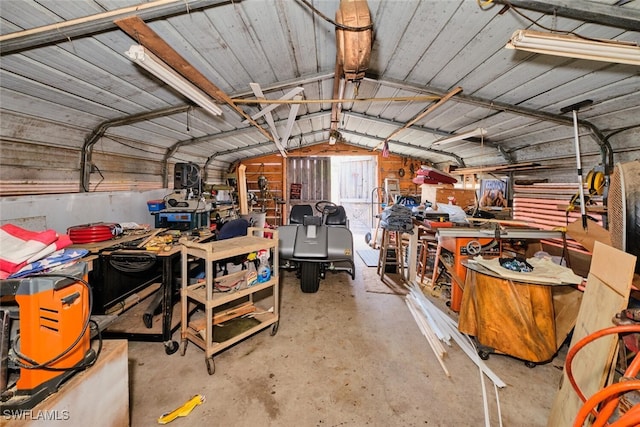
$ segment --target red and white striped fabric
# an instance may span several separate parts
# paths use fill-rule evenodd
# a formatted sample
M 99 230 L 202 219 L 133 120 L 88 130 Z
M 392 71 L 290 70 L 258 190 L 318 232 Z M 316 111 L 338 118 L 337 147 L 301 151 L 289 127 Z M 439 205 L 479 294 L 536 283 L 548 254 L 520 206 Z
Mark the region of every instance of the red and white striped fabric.
M 45 257 L 54 252 L 68 246 L 72 243 L 68 235 L 59 235 L 56 231 L 51 229 L 38 232 L 24 229 L 12 224 L 0 225 L 0 278 L 4 278 L 13 273 L 16 272 L 29 263 Z

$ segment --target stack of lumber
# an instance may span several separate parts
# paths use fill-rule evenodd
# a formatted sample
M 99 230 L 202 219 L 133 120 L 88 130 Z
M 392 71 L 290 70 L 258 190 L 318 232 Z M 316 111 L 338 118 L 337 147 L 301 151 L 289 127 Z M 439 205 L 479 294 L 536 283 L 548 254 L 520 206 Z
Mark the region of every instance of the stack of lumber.
M 530 185 L 514 185 L 513 208 L 514 219 L 528 222 L 535 226 L 545 229 L 551 229 L 555 227 L 564 227 L 567 223 L 567 209 L 573 196 L 579 192 L 578 183 L 539 183 Z M 602 207 L 602 197 L 599 196 L 590 200 L 591 204 L 587 204 L 587 214 L 596 219 L 602 226 L 602 218 L 600 214 Z M 568 223 L 581 219 L 580 206 L 575 206 L 573 210 L 568 213 Z M 588 195 L 588 189 L 584 188 L 585 195 Z
M 571 200 L 578 192 L 579 188 L 577 183 L 537 183 L 530 185 L 514 185 L 513 208 L 513 219 L 525 222 L 531 226 L 543 229 L 553 229 L 559 227 L 564 227 L 568 224 L 581 219 L 581 213 L 579 205 L 568 211 Z M 601 196 L 590 197 L 586 213 L 597 221 L 602 226 L 602 214 L 604 210 Z M 578 250 L 584 250 L 580 244 L 569 239 L 569 245 Z M 584 188 L 586 198 L 588 195 L 588 189 Z

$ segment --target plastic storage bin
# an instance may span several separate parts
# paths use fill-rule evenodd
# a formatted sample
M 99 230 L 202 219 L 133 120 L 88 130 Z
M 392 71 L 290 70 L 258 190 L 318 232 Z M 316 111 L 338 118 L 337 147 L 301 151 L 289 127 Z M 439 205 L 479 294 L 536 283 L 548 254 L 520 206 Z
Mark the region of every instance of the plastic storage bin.
M 149 200 L 147 203 L 148 208 L 149 212 L 155 212 L 163 210 L 166 206 L 164 201 L 162 200 Z

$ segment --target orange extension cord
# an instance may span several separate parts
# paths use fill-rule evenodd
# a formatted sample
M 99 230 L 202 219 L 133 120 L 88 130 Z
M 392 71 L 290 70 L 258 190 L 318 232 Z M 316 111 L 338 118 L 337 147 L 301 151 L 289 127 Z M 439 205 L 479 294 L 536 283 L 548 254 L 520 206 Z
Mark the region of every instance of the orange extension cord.
M 613 384 L 597 392 L 588 399 L 583 394 L 576 383 L 573 376 L 571 364 L 577 352 L 591 342 L 606 335 L 625 333 L 640 333 L 640 325 L 621 325 L 603 329 L 587 336 L 576 343 L 568 352 L 566 359 L 566 371 L 569 381 L 579 397 L 585 403 L 579 411 L 574 422 L 573 427 L 582 427 L 590 413 L 596 418 L 592 427 L 628 427 L 640 425 L 640 405 L 636 405 L 611 425 L 607 422 L 617 407 L 621 395 L 629 391 L 640 390 L 640 380 L 634 379 L 640 370 L 640 354 L 636 355 L 624 374 L 624 378 L 629 378 L 629 380 Z M 595 408 L 602 404 L 599 413 Z

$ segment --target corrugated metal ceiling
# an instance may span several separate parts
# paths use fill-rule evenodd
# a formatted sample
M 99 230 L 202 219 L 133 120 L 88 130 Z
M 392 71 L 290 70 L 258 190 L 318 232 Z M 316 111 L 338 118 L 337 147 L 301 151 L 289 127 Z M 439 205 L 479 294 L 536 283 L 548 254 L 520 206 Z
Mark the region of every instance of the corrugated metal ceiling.
M 80 150 L 99 124 L 185 104 L 188 100 L 134 64 L 124 54 L 135 41 L 112 23 L 115 18 L 137 14 L 164 40 L 227 95 L 235 99 L 255 98 L 248 84 L 259 83 L 267 99 L 278 99 L 294 87 L 302 87 L 305 103 L 300 106 L 287 149 L 327 142 L 330 127 L 336 57 L 335 28 L 300 1 L 243 0 L 239 1 L 159 1 L 144 3 L 126 0 L 33 1 L 3 0 L 1 5 L 0 136 L 5 141 L 38 143 Z M 438 98 L 458 86 L 464 90 L 389 141 L 390 152 L 442 164 L 450 163 L 469 167 L 516 162 L 566 162 L 574 151 L 572 117 L 560 114 L 560 108 L 590 98 L 595 104 L 580 114 L 583 151 L 594 163 L 602 159 L 600 145 L 610 143 L 614 152 L 635 153 L 640 149 L 640 88 L 639 67 L 518 52 L 503 48 L 515 29 L 538 28 L 512 9 L 500 13 L 506 1 L 440 0 L 368 0 L 375 33 L 370 66 L 359 87 L 347 82 L 343 96 L 357 101 L 343 103 L 338 128 L 346 143 L 372 149 L 436 101 L 393 101 L 389 98 L 434 95 Z M 224 171 L 236 160 L 277 152 L 276 145 L 225 104 L 222 116 L 213 118 L 198 108 L 125 125 L 107 127 L 98 144 L 100 151 L 158 160 L 193 161 L 214 171 Z M 640 1 L 513 2 L 520 6 L 568 5 L 570 17 L 519 8 L 515 9 L 541 25 L 593 37 L 640 42 Z M 469 131 L 479 127 L 487 129 L 487 137 L 431 146 L 433 142 L 447 135 Z M 333 18 L 340 2 L 336 0 L 311 1 L 324 15 Z M 613 17 L 614 25 L 591 23 L 575 18 L 582 12 L 597 12 L 594 17 Z M 272 111 L 279 130 L 285 127 L 291 104 L 283 104 Z M 261 111 L 256 104 L 237 104 L 250 116 Z M 267 130 L 263 117 L 256 120 Z

